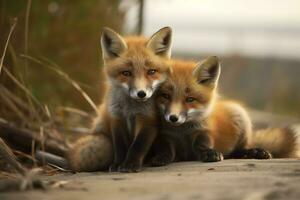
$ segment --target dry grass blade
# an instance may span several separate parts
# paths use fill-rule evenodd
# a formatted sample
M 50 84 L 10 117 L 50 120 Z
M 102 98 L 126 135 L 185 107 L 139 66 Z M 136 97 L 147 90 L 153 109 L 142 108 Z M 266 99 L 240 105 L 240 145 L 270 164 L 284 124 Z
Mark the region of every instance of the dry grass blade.
M 84 117 L 91 118 L 93 117 L 88 113 L 82 110 L 76 108 L 68 107 L 59 106 L 58 108 L 57 106 L 57 110 L 60 111 L 65 111 L 71 113 L 77 114 Z
M 30 96 L 30 97 L 36 104 L 40 106 L 41 109 L 45 112 L 43 107 L 40 103 L 32 94 L 18 79 L 5 68 L 3 68 L 3 70 L 14 83 L 22 90 L 26 93 L 26 95 Z
M 17 96 L 6 88 L 4 86 L 0 85 L 0 89 L 1 93 L 12 100 L 14 103 L 24 110 L 28 111 L 29 112 L 30 112 L 29 105 L 23 101 L 20 97 Z
M 6 107 L 13 111 L 12 113 L 16 113 L 20 120 L 22 120 L 24 124 L 25 124 L 29 127 L 33 127 L 35 125 L 29 120 L 28 119 L 28 113 L 30 113 L 33 111 L 29 108 L 31 108 L 26 102 L 3 86 L 0 85 L 0 92 L 1 92 L 0 96 L 4 101 Z M 35 112 L 33 116 L 35 117 L 35 119 L 39 121 L 40 120 L 40 116 Z
M 27 159 L 32 161 L 33 162 L 37 162 L 37 160 L 31 155 L 30 155 L 18 150 L 13 150 L 13 153 L 18 157 L 23 157 Z
M 39 58 L 45 63 L 49 63 L 47 64 L 50 65 L 58 69 L 61 69 L 61 67 L 59 67 L 56 63 L 49 59 L 49 58 L 41 56 L 43 57 Z M 76 80 L 76 83 L 79 85 L 83 88 L 91 90 L 96 90 L 95 87 L 93 87 L 85 83 L 79 82 L 81 81 Z
M 28 119 L 27 118 L 23 113 L 14 103 L 10 98 L 8 98 L 1 89 L 0 87 L 0 92 L 1 90 L 0 96 L 7 107 L 11 109 L 9 110 L 13 110 L 11 111 L 14 112 L 20 119 L 24 120 L 25 120 L 26 123 L 27 124 L 28 124 L 30 123 L 26 120 L 24 119 Z
M 26 13 L 25 24 L 24 39 L 25 37 L 24 42 L 24 53 L 27 54 L 28 52 L 28 38 L 29 22 L 29 18 L 31 6 L 31 0 L 28 0 L 27 2 Z M 25 77 L 27 76 L 27 72 L 28 64 L 27 60 L 25 60 Z
M 69 77 L 69 75 L 62 71 L 54 67 L 53 66 L 43 62 L 42 61 L 30 56 L 21 54 L 21 56 L 30 60 L 36 63 L 46 67 L 49 69 L 50 69 L 55 72 L 62 77 L 74 87 L 84 98 L 94 110 L 96 113 L 98 110 L 96 105 L 87 94 L 80 86 L 76 81 Z
M 5 47 L 0 61 L 0 75 L 2 70 L 4 60 L 6 53 L 9 42 L 12 34 L 17 22 L 17 18 L 15 18 L 14 17 L 13 22 L 11 26 L 10 31 L 8 35 L 8 37 L 6 41 Z

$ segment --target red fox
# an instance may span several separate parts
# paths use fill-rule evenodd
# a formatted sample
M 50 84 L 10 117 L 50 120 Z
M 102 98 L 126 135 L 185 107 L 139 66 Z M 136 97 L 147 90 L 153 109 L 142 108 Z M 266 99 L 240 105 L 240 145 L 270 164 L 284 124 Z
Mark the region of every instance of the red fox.
M 262 130 L 261 133 L 253 134 L 251 121 L 245 109 L 240 105 L 232 101 L 221 100 L 218 95 L 217 87 L 221 69 L 218 57 L 210 57 L 199 63 L 184 61 L 172 61 L 172 72 L 168 79 L 164 82 L 159 90 L 157 100 L 157 104 L 160 109 L 162 118 L 160 131 L 153 147 L 155 155 L 150 162 L 153 166 L 158 166 L 165 165 L 173 161 L 196 160 L 207 162 L 213 162 L 223 160 L 223 155 L 227 158 L 243 158 L 268 159 L 272 156 L 267 150 L 271 151 L 275 157 L 295 157 L 296 149 L 299 149 L 296 143 L 295 134 L 292 130 L 282 129 Z
M 104 63 L 104 68 L 107 81 L 107 86 L 103 101 L 99 108 L 98 116 L 93 129 L 94 135 L 79 140 L 69 153 L 70 166 L 76 171 L 92 171 L 104 169 L 110 165 L 110 170 L 114 171 L 119 170 L 123 172 L 136 172 L 140 170 L 144 159 L 156 136 L 157 130 L 158 117 L 155 104 L 153 97 L 161 83 L 165 81 L 170 71 L 169 66 L 166 61 L 170 58 L 171 53 L 172 35 L 171 28 L 165 27 L 156 32 L 149 40 L 142 37 L 132 37 L 124 38 L 109 28 L 104 28 L 101 38 L 101 44 Z M 109 144 L 103 145 L 111 140 L 113 145 Z

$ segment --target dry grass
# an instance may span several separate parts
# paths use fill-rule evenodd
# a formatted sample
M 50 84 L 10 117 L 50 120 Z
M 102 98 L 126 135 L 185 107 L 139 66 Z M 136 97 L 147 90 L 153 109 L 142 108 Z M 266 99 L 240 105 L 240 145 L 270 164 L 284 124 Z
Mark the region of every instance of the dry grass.
M 4 50 L 1 57 L 0 64 L 0 74 L 1 76 L 2 67 L 3 69 L 3 64 L 7 49 L 11 36 L 15 28 L 17 22 L 17 18 L 15 18 L 14 17 L 13 22 L 10 28 L 10 31 L 7 38 L 5 45 Z
M 78 82 L 73 79 L 66 73 L 59 69 L 59 66 L 44 59 L 38 59 L 25 54 L 19 55 L 23 58 L 25 58 L 23 63 L 18 63 L 18 70 L 21 65 L 26 68 L 23 72 L 17 71 L 19 73 L 18 78 L 8 67 L 3 64 L 12 33 L 15 28 L 17 20 L 15 18 L 9 32 L 1 59 L 0 66 L 0 72 L 3 71 L 0 75 L 5 76 L 5 80 L 10 80 L 10 83 L 14 85 L 15 90 L 10 90 L 8 86 L 5 84 L 0 83 L 1 118 L 0 120 L 6 123 L 15 124 L 16 127 L 29 129 L 37 133 L 41 139 L 41 143 L 37 144 L 33 139 L 31 145 L 31 153 L 26 153 L 14 150 L 14 152 L 17 156 L 27 160 L 34 167 L 41 163 L 45 168 L 49 168 L 43 159 L 42 162 L 37 162 L 35 155 L 37 150 L 45 151 L 45 142 L 49 139 L 55 139 L 58 141 L 62 141 L 66 140 L 65 136 L 60 130 L 66 130 L 69 128 L 61 128 L 61 124 L 64 124 L 64 119 L 56 115 L 57 113 L 53 113 L 49 107 L 38 100 L 29 88 L 26 79 L 27 81 L 27 69 L 30 65 L 29 61 L 46 68 L 56 73 L 60 77 L 74 88 L 88 103 L 95 112 L 97 112 L 97 106 L 89 96 L 82 88 Z M 68 107 L 60 106 L 55 109 L 58 113 L 68 112 L 69 114 L 79 116 L 79 118 L 84 118 L 91 121 L 91 115 L 88 113 L 79 109 Z M 26 14 L 25 37 L 25 53 L 28 53 L 28 19 L 31 1 L 29 0 Z M 54 169 L 51 166 L 50 171 L 53 173 L 61 169 Z M 13 47 L 10 45 L 10 51 L 14 53 Z M 71 127 L 75 130 L 74 126 Z

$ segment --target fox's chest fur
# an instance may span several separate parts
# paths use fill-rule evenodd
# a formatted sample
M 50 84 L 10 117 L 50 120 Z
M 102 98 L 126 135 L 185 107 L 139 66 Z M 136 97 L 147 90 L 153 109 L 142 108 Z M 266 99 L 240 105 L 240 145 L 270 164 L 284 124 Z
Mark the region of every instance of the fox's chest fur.
M 194 156 L 193 147 L 193 134 L 196 134 L 206 130 L 204 129 L 200 123 L 194 122 L 188 122 L 183 124 L 179 126 L 173 126 L 169 124 L 166 122 L 162 122 L 161 125 L 159 135 L 160 133 L 160 137 L 165 137 L 169 138 L 175 146 L 177 158 L 178 160 L 185 161 L 193 160 Z
M 109 109 L 110 113 L 114 116 L 121 116 L 125 118 L 130 118 L 134 117 L 139 114 L 141 114 L 147 116 L 154 116 L 155 114 L 155 106 L 153 98 L 151 98 L 146 101 L 139 101 L 132 99 L 129 95 L 125 93 L 123 88 L 117 87 L 111 90 L 110 96 Z
M 178 138 L 184 137 L 192 134 L 198 131 L 204 130 L 204 129 L 201 123 L 195 122 L 188 122 L 183 124 L 179 126 L 173 126 L 171 125 L 167 122 L 162 122 L 162 130 L 161 132 L 162 134 Z M 162 118 L 161 121 L 163 120 Z

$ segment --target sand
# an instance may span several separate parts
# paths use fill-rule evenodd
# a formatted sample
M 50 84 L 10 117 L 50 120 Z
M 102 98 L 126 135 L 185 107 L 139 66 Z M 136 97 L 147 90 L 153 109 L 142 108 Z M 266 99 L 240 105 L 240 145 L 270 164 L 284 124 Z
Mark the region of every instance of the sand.
M 100 200 L 143 200 L 141 199 L 152 200 L 186 199 L 193 200 L 200 199 L 211 200 L 215 199 L 230 200 L 257 200 L 264 199 L 269 200 L 286 199 L 300 199 L 300 160 L 292 159 L 274 159 L 270 160 L 227 160 L 216 163 L 204 163 L 196 162 L 174 163 L 166 167 L 152 168 L 145 168 L 141 173 L 109 173 L 105 172 L 89 173 L 80 173 L 74 174 L 68 173 L 42 178 L 53 180 L 66 180 L 67 184 L 63 188 L 55 189 L 51 189 L 45 192 L 41 191 L 13 192 L 0 194 L 0 200 L 13 199 L 32 200 L 37 199 L 42 200 L 55 199 L 86 200 L 91 199 Z

